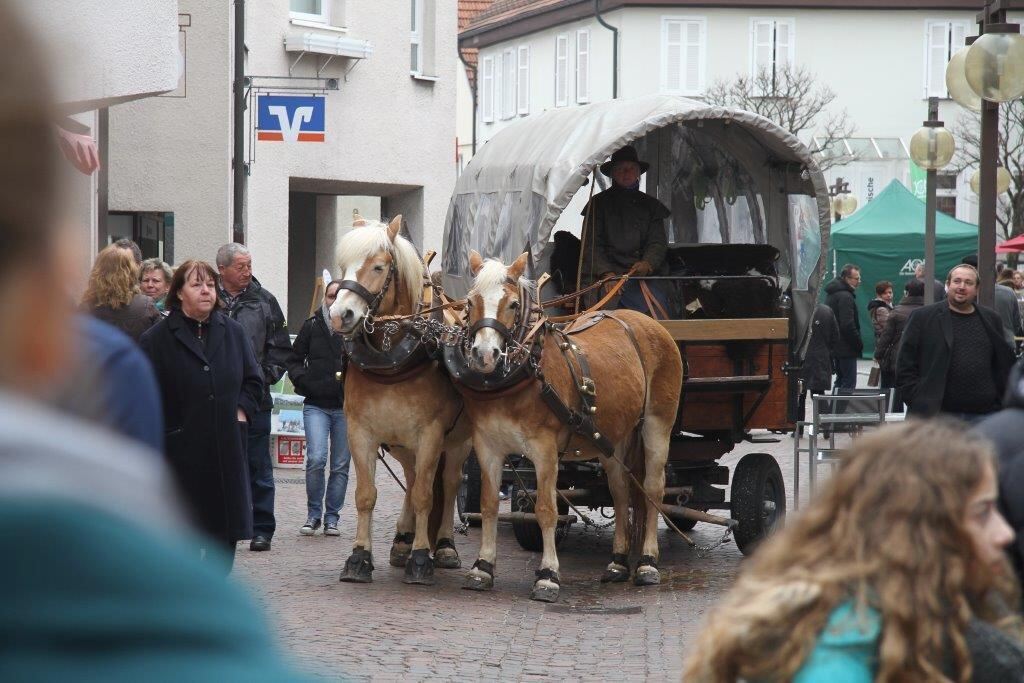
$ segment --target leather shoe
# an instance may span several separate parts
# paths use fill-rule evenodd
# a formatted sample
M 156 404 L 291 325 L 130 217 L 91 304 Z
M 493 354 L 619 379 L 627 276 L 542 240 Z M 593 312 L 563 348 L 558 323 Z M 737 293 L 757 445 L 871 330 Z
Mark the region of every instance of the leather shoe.
M 250 551 L 269 551 L 271 547 L 271 540 L 268 536 L 258 535 L 251 540 L 250 547 Z

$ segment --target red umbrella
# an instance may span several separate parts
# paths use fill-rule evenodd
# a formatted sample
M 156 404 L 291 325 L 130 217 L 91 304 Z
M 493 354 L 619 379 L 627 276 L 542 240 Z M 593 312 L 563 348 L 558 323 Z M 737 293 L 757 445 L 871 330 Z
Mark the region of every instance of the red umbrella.
M 996 253 L 1015 253 L 1024 252 L 1024 235 L 1019 235 L 1019 236 L 998 244 L 996 248 Z

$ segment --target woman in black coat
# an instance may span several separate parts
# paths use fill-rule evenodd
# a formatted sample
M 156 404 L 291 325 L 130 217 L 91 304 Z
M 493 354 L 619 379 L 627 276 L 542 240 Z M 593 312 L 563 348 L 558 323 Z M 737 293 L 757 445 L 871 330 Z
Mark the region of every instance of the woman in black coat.
M 200 528 L 233 558 L 236 541 L 252 537 L 252 508 L 244 437 L 249 416 L 255 414 L 262 390 L 261 374 L 253 352 L 241 326 L 216 309 L 220 306 L 216 288 L 216 271 L 204 261 L 187 261 L 176 270 L 167 298 L 168 316 L 144 334 L 140 342 L 153 364 L 160 386 L 164 411 L 166 456 Z

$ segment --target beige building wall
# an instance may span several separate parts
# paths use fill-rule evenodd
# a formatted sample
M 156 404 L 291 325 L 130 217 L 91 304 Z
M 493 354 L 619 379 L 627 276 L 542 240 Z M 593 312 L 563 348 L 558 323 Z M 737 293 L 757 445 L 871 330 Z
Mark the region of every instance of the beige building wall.
M 247 142 L 247 157 L 253 161 L 249 170 L 245 225 L 256 277 L 275 294 L 286 312 L 291 294 L 307 308 L 309 285 L 324 266 L 340 230 L 352 222 L 340 213 L 340 201 L 321 197 L 379 196 L 381 214 L 404 214 L 412 238 L 420 248 L 440 249 L 444 217 L 455 180 L 456 4 L 446 0 L 427 3 L 435 9 L 432 53 L 435 61 L 432 80 L 410 76 L 410 0 L 326 0 L 332 11 L 331 25 L 313 26 L 292 19 L 286 2 L 246 3 L 247 76 L 316 77 L 338 79 L 338 90 L 326 92 L 326 142 Z M 174 260 L 198 257 L 212 260 L 217 247 L 230 239 L 232 219 L 232 4 L 181 0 L 179 12 L 191 14 L 188 29 L 187 92 L 184 98 L 160 98 L 131 106 L 111 117 L 111 210 L 174 211 Z M 370 41 L 374 53 L 362 61 L 338 56 L 325 65 L 326 56 L 285 51 L 285 36 L 296 31 Z M 292 199 L 312 202 L 308 220 L 296 221 L 294 228 L 308 233 L 289 238 L 289 204 Z M 257 102 L 250 96 L 247 123 L 252 126 Z M 311 89 L 281 94 L 313 94 Z
M 211 3 L 200 0 L 179 0 L 179 10 L 186 47 L 184 89 L 168 95 L 122 105 L 110 111 L 109 210 L 174 212 L 174 260 L 177 264 L 193 257 L 213 262 L 217 248 L 231 239 L 231 157 L 232 7 L 230 3 Z

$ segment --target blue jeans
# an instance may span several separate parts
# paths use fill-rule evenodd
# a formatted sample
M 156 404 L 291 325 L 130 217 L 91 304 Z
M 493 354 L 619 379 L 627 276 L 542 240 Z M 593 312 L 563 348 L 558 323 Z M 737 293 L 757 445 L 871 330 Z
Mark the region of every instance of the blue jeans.
M 276 527 L 274 511 L 275 487 L 272 461 L 269 442 L 271 422 L 271 410 L 256 412 L 249 421 L 247 451 L 253 509 L 253 535 L 272 538 Z
M 846 389 L 852 389 L 856 387 L 857 383 L 857 359 L 852 357 L 850 358 L 836 358 L 836 387 Z
M 347 488 L 351 455 L 348 447 L 346 419 L 342 408 L 326 409 L 306 404 L 303 409 L 304 424 L 306 437 L 306 464 L 305 469 L 308 515 L 309 519 L 320 519 L 326 502 L 326 509 L 323 518 L 325 524 L 338 522 Z M 328 439 L 330 443 L 330 473 L 325 492 L 325 468 L 328 456 Z
M 620 291 L 620 297 L 617 308 L 637 311 L 654 317 L 656 312 L 649 310 L 640 287 L 640 280 L 629 280 Z M 658 281 L 647 281 L 647 285 L 653 298 L 661 305 L 671 317 L 669 298 Z

